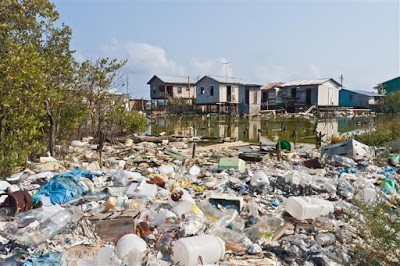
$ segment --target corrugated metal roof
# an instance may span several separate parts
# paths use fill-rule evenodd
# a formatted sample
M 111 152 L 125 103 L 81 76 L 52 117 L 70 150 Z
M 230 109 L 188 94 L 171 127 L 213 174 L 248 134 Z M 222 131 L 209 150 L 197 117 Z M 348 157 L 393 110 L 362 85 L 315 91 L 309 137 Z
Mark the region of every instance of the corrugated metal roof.
M 152 80 L 156 77 L 163 81 L 164 83 L 177 84 L 188 84 L 188 77 L 180 76 L 166 76 L 154 75 L 147 84 L 150 84 Z M 190 84 L 193 84 L 197 82 L 190 78 L 189 79 Z
M 375 87 L 377 87 L 382 84 L 389 82 L 393 80 L 398 79 L 400 78 L 400 76 L 395 77 L 393 78 L 377 84 L 379 85 L 377 86 Z
M 261 85 L 248 82 L 247 82 L 240 78 L 225 77 L 219 76 L 204 76 L 204 77 L 199 80 L 201 80 L 207 77 L 213 79 L 218 82 L 224 84 L 236 84 L 241 85 L 256 86 L 260 86 L 261 88 Z
M 301 80 L 288 82 L 281 85 L 281 87 L 298 86 L 318 85 L 320 85 L 332 79 L 328 78 L 324 78 L 326 79 L 322 79 L 306 80 Z
M 357 90 L 352 90 L 346 89 L 346 90 L 355 92 L 356 93 L 372 97 L 381 97 L 386 96 L 382 94 L 378 94 L 376 93 L 371 91 Z
M 280 85 L 284 84 L 284 82 L 274 82 L 276 83 L 271 83 L 267 84 L 262 87 L 261 86 L 261 90 L 267 90 L 272 88 L 282 86 Z

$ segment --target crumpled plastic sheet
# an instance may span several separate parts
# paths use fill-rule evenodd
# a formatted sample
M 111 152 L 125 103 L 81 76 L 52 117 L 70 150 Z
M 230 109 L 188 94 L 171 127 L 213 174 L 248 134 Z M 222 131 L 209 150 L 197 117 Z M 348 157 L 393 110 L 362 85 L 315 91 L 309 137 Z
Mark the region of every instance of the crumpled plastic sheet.
M 80 198 L 83 194 L 85 190 L 85 186 L 80 183 L 82 177 L 92 180 L 94 177 L 99 175 L 98 173 L 87 170 L 76 168 L 76 169 L 59 174 L 55 175 L 50 181 L 41 188 L 33 198 L 34 201 L 40 201 L 40 196 L 45 196 L 49 197 L 52 204 L 63 204 L 70 201 L 74 199 Z
M 54 252 L 52 253 L 48 253 L 38 257 L 32 257 L 21 264 L 21 266 L 48 266 L 61 265 L 61 253 Z

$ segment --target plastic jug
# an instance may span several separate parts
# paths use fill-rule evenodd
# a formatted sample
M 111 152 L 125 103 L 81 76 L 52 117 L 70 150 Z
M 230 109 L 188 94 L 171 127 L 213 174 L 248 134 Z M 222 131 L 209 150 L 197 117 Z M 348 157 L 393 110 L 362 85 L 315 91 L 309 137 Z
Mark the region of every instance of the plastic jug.
M 318 199 L 310 197 L 300 196 L 293 196 L 289 197 L 286 203 L 286 211 L 295 218 L 301 220 L 308 219 L 312 219 L 334 212 L 334 204 L 326 200 Z
M 225 243 L 219 238 L 215 236 L 211 235 L 201 235 L 192 237 L 182 238 L 173 243 L 172 250 L 172 259 L 175 264 L 182 265 L 206 265 L 216 263 L 219 259 L 223 257 L 225 253 Z
M 145 253 L 147 249 L 147 245 L 145 241 L 141 238 L 138 236 L 134 234 L 129 234 L 122 236 L 118 241 L 116 247 L 116 254 L 120 260 L 121 259 L 124 262 L 141 260 L 141 258 Z M 137 256 L 141 256 L 138 259 Z

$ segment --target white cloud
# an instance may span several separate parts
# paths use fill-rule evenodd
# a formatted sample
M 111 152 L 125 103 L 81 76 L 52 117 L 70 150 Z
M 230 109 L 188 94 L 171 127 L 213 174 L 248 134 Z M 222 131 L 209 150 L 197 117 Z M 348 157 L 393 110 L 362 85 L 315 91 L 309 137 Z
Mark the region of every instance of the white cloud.
M 254 77 L 258 80 L 260 80 L 264 83 L 275 82 L 286 82 L 296 80 L 312 79 L 327 78 L 332 76 L 324 76 L 320 68 L 316 65 L 311 63 L 306 67 L 299 69 L 301 70 L 296 70 L 289 68 L 285 66 L 278 65 L 272 66 L 261 66 L 256 69 Z
M 232 66 L 228 59 L 224 57 L 218 57 L 220 58 L 212 59 L 200 59 L 194 58 L 190 59 L 188 67 L 190 69 L 190 73 L 193 75 L 197 75 L 201 76 L 205 75 L 218 76 L 224 76 L 233 77 L 233 73 Z

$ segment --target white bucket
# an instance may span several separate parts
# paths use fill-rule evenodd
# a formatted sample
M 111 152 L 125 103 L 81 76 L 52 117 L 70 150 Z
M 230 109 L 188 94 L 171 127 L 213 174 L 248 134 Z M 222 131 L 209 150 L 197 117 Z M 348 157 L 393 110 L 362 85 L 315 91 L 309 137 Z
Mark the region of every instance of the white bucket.
M 326 200 L 309 197 L 299 196 L 293 196 L 289 197 L 286 203 L 286 211 L 295 218 L 301 220 L 308 219 L 312 219 L 334 212 L 334 204 Z
M 138 236 L 134 234 L 129 234 L 122 236 L 118 241 L 116 247 L 116 255 L 117 255 L 119 259 L 123 260 L 125 256 L 126 256 L 133 250 L 138 250 L 142 256 L 145 255 L 145 251 L 147 250 L 147 245 L 145 241 L 141 238 Z
M 216 263 L 219 259 L 223 257 L 225 253 L 225 243 L 219 238 L 215 236 L 211 235 L 202 235 L 198 236 L 178 239 L 172 246 L 172 259 L 175 264 L 182 265 L 204 265 Z

